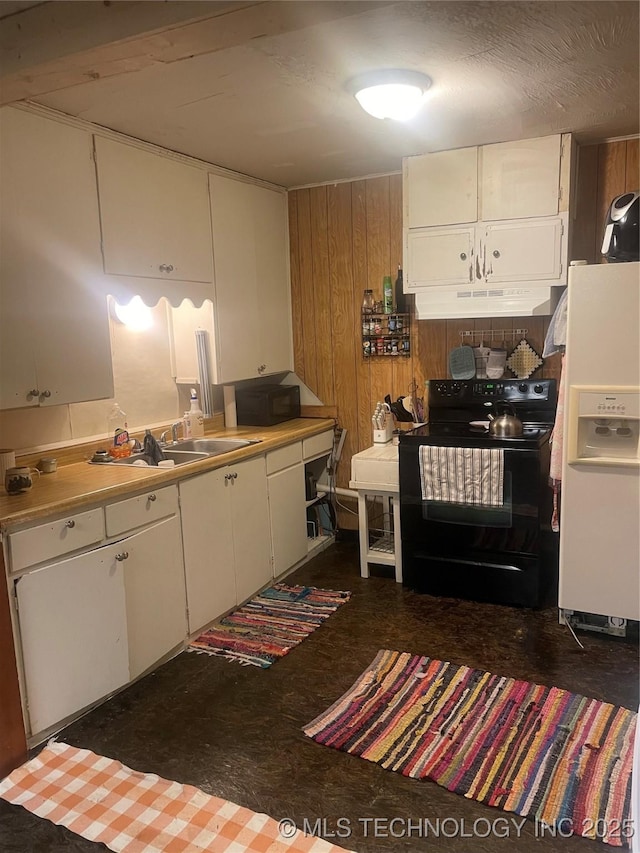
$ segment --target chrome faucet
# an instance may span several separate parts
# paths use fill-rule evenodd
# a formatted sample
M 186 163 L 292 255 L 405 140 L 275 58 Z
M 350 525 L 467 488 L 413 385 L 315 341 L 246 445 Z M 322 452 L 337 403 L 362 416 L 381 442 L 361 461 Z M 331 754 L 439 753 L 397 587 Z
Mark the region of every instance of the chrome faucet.
M 182 421 L 178 421 L 171 424 L 170 429 L 172 441 L 173 445 L 178 442 L 178 428 L 182 425 Z M 160 439 L 160 444 L 167 444 L 166 439 L 169 429 L 161 433 Z

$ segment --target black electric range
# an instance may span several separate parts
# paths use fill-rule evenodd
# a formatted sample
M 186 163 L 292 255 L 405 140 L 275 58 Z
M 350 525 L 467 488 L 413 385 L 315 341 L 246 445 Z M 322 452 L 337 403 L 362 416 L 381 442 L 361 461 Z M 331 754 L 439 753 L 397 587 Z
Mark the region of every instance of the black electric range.
M 404 584 L 419 592 L 523 606 L 539 607 L 552 602 L 557 595 L 557 535 L 551 531 L 552 493 L 548 478 L 550 451 L 549 445 L 557 401 L 556 380 L 432 380 L 429 384 L 429 423 L 399 435 L 400 510 Z M 502 448 L 504 455 L 504 503 L 499 508 L 423 500 L 419 448 L 424 445 L 464 448 Z M 521 436 L 509 438 L 490 436 L 488 429 L 488 413 L 495 414 L 503 401 L 511 403 L 524 428 Z

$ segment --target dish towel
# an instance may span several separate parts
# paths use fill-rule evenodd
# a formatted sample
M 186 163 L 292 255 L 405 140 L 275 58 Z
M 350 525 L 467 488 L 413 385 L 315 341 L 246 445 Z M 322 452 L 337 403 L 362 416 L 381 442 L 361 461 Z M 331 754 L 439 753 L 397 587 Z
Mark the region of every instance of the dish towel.
M 503 495 L 504 473 L 504 450 L 500 448 L 463 448 L 420 445 L 419 452 L 422 500 L 482 506 L 502 506 L 504 502 Z
M 562 476 L 563 447 L 564 439 L 565 378 L 565 377 L 563 354 L 561 365 L 561 372 L 558 391 L 558 396 L 555 420 L 551 438 L 550 470 L 549 474 L 553 491 L 553 509 L 551 525 L 553 531 L 558 532 L 560 527 L 559 510 L 559 495 Z

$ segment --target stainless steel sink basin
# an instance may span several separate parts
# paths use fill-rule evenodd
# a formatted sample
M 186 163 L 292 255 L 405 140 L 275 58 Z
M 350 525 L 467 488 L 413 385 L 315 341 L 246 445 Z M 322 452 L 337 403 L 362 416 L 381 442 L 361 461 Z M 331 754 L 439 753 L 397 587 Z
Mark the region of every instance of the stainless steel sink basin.
M 194 452 L 203 452 L 209 456 L 214 456 L 242 448 L 259 442 L 259 440 L 251 439 L 211 438 L 200 438 L 196 439 L 189 439 L 179 442 L 175 446 L 175 452 L 181 452 L 185 451 Z M 165 454 L 174 448 L 168 450 L 164 449 Z
M 165 459 L 174 461 L 176 467 L 226 453 L 260 442 L 260 439 L 203 438 L 201 439 L 192 439 L 181 441 L 171 446 L 162 448 Z M 131 465 L 141 458 L 141 454 L 134 454 L 130 456 L 115 460 L 110 464 L 119 465 Z M 156 466 L 149 466 L 152 470 L 156 470 Z
M 211 454 L 206 452 L 177 448 L 163 448 L 165 459 L 174 461 L 175 466 L 179 466 L 204 459 L 208 458 Z M 140 459 L 140 454 L 133 454 L 131 456 L 115 460 L 110 464 L 119 465 L 132 465 L 136 460 Z M 157 466 L 148 466 L 155 470 Z

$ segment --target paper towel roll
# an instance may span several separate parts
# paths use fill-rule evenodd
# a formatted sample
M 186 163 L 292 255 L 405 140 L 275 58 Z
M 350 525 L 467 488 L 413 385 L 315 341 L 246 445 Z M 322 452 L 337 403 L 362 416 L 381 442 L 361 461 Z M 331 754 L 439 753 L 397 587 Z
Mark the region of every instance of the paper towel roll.
M 0 489 L 4 483 L 6 470 L 15 467 L 16 463 L 15 456 L 15 451 L 10 449 L 0 449 Z
M 235 385 L 223 385 L 223 392 L 225 425 L 226 428 L 233 428 L 237 426 L 237 413 L 236 408 Z

